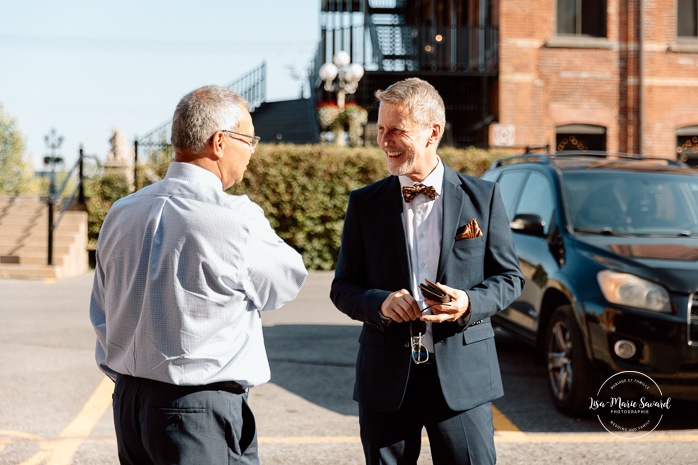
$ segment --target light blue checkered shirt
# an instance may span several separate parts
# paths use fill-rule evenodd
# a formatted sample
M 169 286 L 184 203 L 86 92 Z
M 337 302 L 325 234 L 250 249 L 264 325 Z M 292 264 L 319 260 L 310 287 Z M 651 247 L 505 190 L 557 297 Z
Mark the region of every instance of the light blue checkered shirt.
M 222 381 L 236 381 L 247 388 L 269 381 L 270 371 L 263 340 L 260 310 L 278 309 L 296 297 L 307 275 L 301 256 L 276 235 L 260 208 L 245 196 L 230 196 L 223 191 L 221 181 L 213 173 L 191 164 L 174 162 L 169 167 L 166 178 L 114 203 L 103 224 L 98 243 L 95 275 L 90 307 L 90 318 L 97 334 L 96 359 L 100 368 L 114 380 L 118 373 L 180 385 L 199 385 Z

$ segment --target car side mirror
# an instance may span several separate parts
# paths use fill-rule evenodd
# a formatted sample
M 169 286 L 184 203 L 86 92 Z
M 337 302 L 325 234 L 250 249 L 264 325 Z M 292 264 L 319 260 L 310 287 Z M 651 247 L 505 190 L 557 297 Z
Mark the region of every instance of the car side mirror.
M 533 214 L 523 213 L 515 216 L 515 217 L 510 223 L 510 228 L 514 231 L 518 233 L 541 237 L 545 235 L 544 230 L 545 222 L 539 215 Z

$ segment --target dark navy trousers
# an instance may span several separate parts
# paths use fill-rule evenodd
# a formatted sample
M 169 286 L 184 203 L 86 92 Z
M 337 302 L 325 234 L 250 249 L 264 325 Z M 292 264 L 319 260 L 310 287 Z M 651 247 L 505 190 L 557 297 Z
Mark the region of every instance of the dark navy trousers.
M 119 458 L 121 465 L 213 465 L 228 464 L 259 465 L 255 420 L 247 402 L 247 393 L 234 383 L 218 383 L 207 386 L 178 386 L 145 379 L 118 375 L 113 398 L 114 421 L 116 432 Z
M 399 411 L 391 413 L 376 412 L 359 405 L 361 437 L 367 465 L 416 465 L 420 453 L 422 438 L 422 430 L 426 429 L 430 445 L 433 465 L 493 465 L 496 461 L 492 407 L 490 402 L 466 411 L 454 411 L 449 408 L 443 396 L 435 364 L 413 365 L 411 369 L 404 399 Z

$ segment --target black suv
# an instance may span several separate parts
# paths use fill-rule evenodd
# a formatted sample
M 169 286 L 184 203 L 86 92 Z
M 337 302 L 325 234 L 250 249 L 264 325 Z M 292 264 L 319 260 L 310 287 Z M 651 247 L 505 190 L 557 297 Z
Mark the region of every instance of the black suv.
M 661 386 L 663 395 L 698 400 L 698 172 L 678 162 L 629 155 L 583 152 L 563 152 L 558 154 L 534 155 L 528 154 L 496 161 L 482 177 L 499 183 L 510 222 L 519 259 L 526 283 L 520 298 L 507 309 L 492 318 L 495 323 L 534 344 L 541 359 L 546 366 L 553 402 L 560 411 L 569 415 L 588 414 L 589 399 L 611 373 L 623 371 L 637 371 L 647 374 Z

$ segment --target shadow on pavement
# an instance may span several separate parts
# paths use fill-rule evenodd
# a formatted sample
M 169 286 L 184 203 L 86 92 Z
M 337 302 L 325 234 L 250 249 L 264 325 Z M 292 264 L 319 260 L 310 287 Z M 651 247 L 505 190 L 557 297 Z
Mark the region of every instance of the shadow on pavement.
M 280 324 L 264 327 L 264 336 L 272 373 L 272 382 L 313 404 L 343 415 L 358 415 L 358 408 L 352 397 L 355 374 L 355 359 L 358 348 L 358 337 L 362 327 L 354 325 L 295 324 Z M 585 432 L 596 433 L 605 431 L 595 416 L 580 418 L 570 418 L 557 411 L 553 405 L 548 391 L 545 367 L 534 362 L 534 349 L 502 330 L 496 330 L 496 341 L 505 390 L 505 396 L 495 402 L 495 406 L 522 432 L 573 433 Z M 659 424 L 657 431 L 698 429 L 698 403 L 672 400 L 672 407 Z
M 592 415 L 582 418 L 571 418 L 559 413 L 553 405 L 548 390 L 546 368 L 534 360 L 534 348 L 522 342 L 504 330 L 496 330 L 496 342 L 503 379 L 505 396 L 495 402 L 497 408 L 523 432 L 605 432 L 596 416 Z M 670 409 L 660 421 L 656 431 L 698 429 L 698 402 L 689 402 L 672 399 Z
M 355 375 L 355 360 L 358 349 L 358 339 L 361 327 L 354 325 L 291 325 L 284 324 L 263 327 L 264 337 L 272 374 L 271 382 L 319 406 L 344 415 L 358 415 L 358 408 L 352 397 Z

